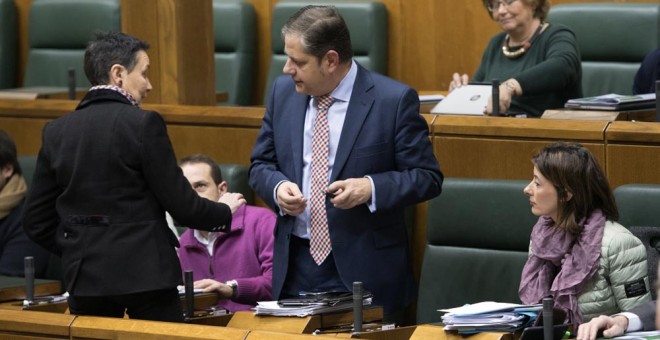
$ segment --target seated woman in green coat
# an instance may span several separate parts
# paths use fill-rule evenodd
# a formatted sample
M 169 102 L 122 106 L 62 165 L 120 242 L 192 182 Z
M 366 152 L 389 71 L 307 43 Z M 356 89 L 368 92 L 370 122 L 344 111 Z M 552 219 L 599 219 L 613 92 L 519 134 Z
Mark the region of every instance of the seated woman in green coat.
M 629 309 L 651 300 L 647 271 L 647 257 L 644 244 L 624 227 L 615 222 L 618 218 L 618 211 L 606 177 L 591 152 L 579 144 L 557 143 L 543 148 L 533 158 L 534 178 L 523 191 L 529 197 L 532 213 L 540 217 L 532 231 L 529 257 L 523 269 L 519 291 L 520 300 L 525 304 L 538 303 L 545 297 L 553 296 L 555 307 L 565 311 L 569 321 L 577 329 L 578 325 L 602 314 L 608 315 Z

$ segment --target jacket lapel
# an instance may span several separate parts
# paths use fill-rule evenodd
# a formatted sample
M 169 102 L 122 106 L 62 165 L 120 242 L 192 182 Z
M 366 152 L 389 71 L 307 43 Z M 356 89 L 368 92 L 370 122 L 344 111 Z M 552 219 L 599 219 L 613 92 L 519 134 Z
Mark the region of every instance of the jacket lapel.
M 365 120 L 370 111 L 375 99 L 370 91 L 374 85 L 368 71 L 358 64 L 358 73 L 353 88 L 350 101 L 343 126 L 330 180 L 330 183 L 336 181 L 346 163 L 358 135 L 361 130 Z
M 293 170 L 295 183 L 302 184 L 303 152 L 304 125 L 307 106 L 308 101 L 309 103 L 309 96 L 301 95 L 294 95 L 293 98 L 287 108 L 291 120 L 290 124 L 291 128 L 290 134 L 292 150 Z

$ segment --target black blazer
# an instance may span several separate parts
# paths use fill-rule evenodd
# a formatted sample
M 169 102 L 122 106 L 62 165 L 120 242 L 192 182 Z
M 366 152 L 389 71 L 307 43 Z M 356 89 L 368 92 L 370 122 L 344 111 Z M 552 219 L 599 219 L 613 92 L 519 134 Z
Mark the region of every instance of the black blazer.
M 74 112 L 48 123 L 44 128 L 32 186 L 29 192 L 24 221 L 25 231 L 33 240 L 61 257 L 66 288 L 70 294 L 78 296 L 119 295 L 153 290 L 173 288 L 182 282 L 181 270 L 175 249 L 179 244 L 167 225 L 164 211 L 169 211 L 178 222 L 206 230 L 218 230 L 231 225 L 231 211 L 227 205 L 212 202 L 195 194 L 178 166 L 163 120 L 158 113 L 133 106 L 120 94 L 111 90 L 95 90 L 89 92 Z

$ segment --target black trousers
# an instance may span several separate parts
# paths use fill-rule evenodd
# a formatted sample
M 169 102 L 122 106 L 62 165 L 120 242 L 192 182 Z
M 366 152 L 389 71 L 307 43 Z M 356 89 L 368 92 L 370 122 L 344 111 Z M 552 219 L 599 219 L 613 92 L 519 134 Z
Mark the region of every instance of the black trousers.
M 310 245 L 309 240 L 296 237 L 291 235 L 288 267 L 287 274 L 280 298 L 298 297 L 300 292 L 340 291 L 345 292 L 352 291 L 343 284 L 338 272 L 331 252 L 320 266 L 315 263 L 310 253 Z
M 171 289 L 150 291 L 123 295 L 105 296 L 69 296 L 68 301 L 71 314 L 78 315 L 85 315 L 122 318 L 126 314 L 132 319 L 175 322 L 183 322 L 183 314 L 181 302 L 178 291 L 175 287 Z

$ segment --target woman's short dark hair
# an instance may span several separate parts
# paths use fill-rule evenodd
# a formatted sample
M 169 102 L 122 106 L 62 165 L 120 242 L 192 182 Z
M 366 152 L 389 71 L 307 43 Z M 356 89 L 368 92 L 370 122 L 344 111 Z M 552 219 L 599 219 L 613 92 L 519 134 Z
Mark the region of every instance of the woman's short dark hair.
M 540 19 L 541 22 L 545 22 L 550 9 L 550 0 L 517 0 L 524 2 L 528 6 L 532 7 L 534 11 L 533 17 Z M 497 0 L 482 0 L 483 5 L 487 9 L 490 4 Z
M 123 65 L 130 73 L 137 64 L 136 54 L 140 51 L 146 51 L 149 47 L 148 43 L 129 35 L 119 32 L 100 32 L 95 34 L 95 38 L 88 43 L 84 57 L 84 70 L 88 79 L 93 86 L 98 85 L 106 85 L 110 83 L 109 74 L 111 67 L 116 64 Z
M 13 174 L 22 174 L 21 168 L 17 158 L 17 149 L 15 143 L 8 133 L 0 129 L 0 169 L 6 166 L 11 164 L 13 167 Z
M 223 180 L 221 170 L 217 163 L 209 156 L 202 154 L 192 154 L 194 155 L 187 156 L 179 160 L 178 164 L 180 167 L 186 164 L 197 164 L 201 163 L 209 165 L 211 172 L 211 177 L 215 183 L 216 186 L 220 184 Z
M 310 5 L 302 8 L 295 13 L 286 23 L 283 27 L 281 32 L 283 37 L 291 35 L 297 35 L 301 37 L 301 42 L 305 52 L 314 56 L 319 60 L 324 57 L 328 51 L 333 50 L 338 53 L 340 63 L 345 63 L 350 61 L 353 57 L 350 35 L 348 28 L 343 18 L 334 6 L 316 6 Z
M 609 183 L 601 167 L 591 152 L 580 144 L 559 142 L 552 144 L 541 149 L 531 160 L 541 174 L 553 184 L 558 194 L 558 213 L 555 225 L 574 234 L 579 234 L 584 227 L 578 224 L 596 209 L 600 209 L 607 220 L 614 221 L 618 220 L 619 214 Z M 570 192 L 571 198 L 567 199 Z

